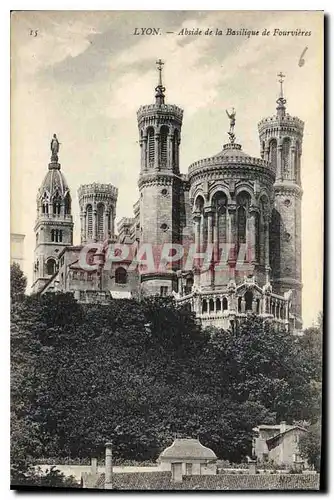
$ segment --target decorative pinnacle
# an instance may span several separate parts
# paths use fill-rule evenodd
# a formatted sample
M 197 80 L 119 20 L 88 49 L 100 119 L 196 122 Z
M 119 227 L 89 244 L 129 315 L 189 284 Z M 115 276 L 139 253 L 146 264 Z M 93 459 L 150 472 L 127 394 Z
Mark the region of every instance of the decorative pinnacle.
M 281 71 L 277 76 L 279 77 L 280 89 L 279 97 L 276 102 L 277 102 L 278 106 L 277 107 L 278 116 L 284 116 L 285 114 L 285 109 L 286 99 L 284 98 L 283 89 L 283 84 L 285 76 Z
M 159 73 L 158 84 L 156 88 L 155 87 L 156 93 L 155 95 L 156 99 L 156 104 L 164 104 L 164 100 L 165 96 L 164 93 L 166 89 L 165 88 L 162 83 L 162 70 L 164 63 L 160 58 L 157 62 L 156 60 L 157 69 Z

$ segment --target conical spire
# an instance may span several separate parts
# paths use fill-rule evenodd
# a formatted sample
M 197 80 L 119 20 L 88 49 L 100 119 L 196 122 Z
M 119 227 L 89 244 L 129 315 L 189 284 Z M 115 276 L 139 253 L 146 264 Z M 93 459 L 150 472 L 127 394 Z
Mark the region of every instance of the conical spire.
M 277 114 L 279 117 L 283 117 L 285 115 L 286 109 L 285 107 L 286 101 L 285 97 L 284 99 L 283 88 L 283 83 L 285 76 L 281 71 L 277 76 L 278 76 L 280 85 L 280 90 L 279 97 L 276 102 L 277 102 Z
M 159 74 L 158 84 L 156 88 L 155 87 L 156 92 L 155 96 L 156 100 L 156 104 L 160 105 L 165 103 L 164 102 L 165 97 L 164 93 L 166 89 L 165 88 L 162 83 L 162 68 L 164 64 L 164 63 L 160 58 L 156 63 Z

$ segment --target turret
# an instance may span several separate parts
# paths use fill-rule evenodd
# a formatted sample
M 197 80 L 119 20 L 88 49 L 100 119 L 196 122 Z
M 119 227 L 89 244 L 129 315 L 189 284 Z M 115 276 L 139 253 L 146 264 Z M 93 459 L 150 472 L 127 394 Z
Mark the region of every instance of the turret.
M 272 273 L 273 292 L 282 294 L 292 289 L 292 313 L 294 317 L 294 328 L 301 328 L 301 292 L 302 288 L 301 263 L 301 200 L 302 196 L 301 179 L 301 160 L 304 123 L 298 117 L 290 116 L 286 110 L 286 101 L 283 91 L 283 74 L 279 73 L 280 92 L 277 101 L 276 114 L 260 121 L 258 126 L 262 157 L 270 162 L 276 173 L 274 188 L 275 200 L 275 206 L 272 212 L 271 222 L 270 261 Z

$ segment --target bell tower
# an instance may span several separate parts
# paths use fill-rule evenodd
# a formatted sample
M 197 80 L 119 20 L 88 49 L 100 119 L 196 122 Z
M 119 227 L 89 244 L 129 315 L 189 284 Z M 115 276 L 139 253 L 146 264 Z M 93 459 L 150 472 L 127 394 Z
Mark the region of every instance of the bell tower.
M 270 261 L 273 291 L 281 295 L 292 290 L 292 303 L 291 312 L 294 318 L 294 327 L 300 329 L 302 325 L 302 285 L 301 262 L 301 202 L 302 198 L 301 175 L 301 162 L 304 122 L 297 117 L 291 116 L 286 112 L 286 101 L 283 91 L 284 76 L 281 71 L 278 75 L 280 87 L 279 96 L 277 100 L 276 115 L 261 120 L 258 126 L 261 148 L 261 157 L 269 161 L 276 172 L 274 187 L 274 207 L 271 218 L 270 243 Z
M 58 156 L 60 142 L 59 144 L 56 134 L 54 134 L 51 143 L 51 160 L 48 166 L 48 171 L 37 193 L 37 216 L 34 229 L 36 238 L 36 242 L 34 255 L 33 283 L 32 288 L 34 293 L 38 293 L 50 279 L 58 271 L 58 255 L 65 246 L 69 246 L 73 244 L 73 225 L 71 211 L 71 197 L 69 188 L 61 169 Z
M 164 244 L 169 243 L 181 243 L 181 234 L 180 195 L 183 183 L 179 167 L 179 149 L 180 145 L 183 110 L 175 105 L 165 103 L 165 88 L 162 82 L 162 73 L 163 63 L 160 58 L 156 63 L 158 72 L 158 84 L 155 89 L 155 103 L 141 106 L 136 114 L 138 122 L 141 165 L 140 174 L 138 183 L 140 195 L 140 245 L 150 244 L 154 255 L 159 255 Z M 141 276 L 142 288 L 146 293 L 166 295 L 171 293 L 177 287 L 176 268 L 163 271 L 156 265 L 155 269 L 143 270 Z

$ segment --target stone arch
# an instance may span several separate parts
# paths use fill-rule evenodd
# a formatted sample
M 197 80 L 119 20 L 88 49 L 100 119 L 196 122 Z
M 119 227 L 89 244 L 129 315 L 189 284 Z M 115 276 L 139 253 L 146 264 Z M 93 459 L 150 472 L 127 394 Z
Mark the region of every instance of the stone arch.
M 228 309 L 228 301 L 226 297 L 223 297 L 222 303 L 223 309 L 223 311 Z
M 213 200 L 217 192 L 222 193 L 226 196 L 227 200 L 227 204 L 230 204 L 232 200 L 231 199 L 230 193 L 228 187 L 222 184 L 215 184 L 209 191 L 209 201 L 211 206 L 213 206 Z
M 246 193 L 249 195 L 250 199 L 250 204 L 255 205 L 255 199 L 253 187 L 251 186 L 247 183 L 243 182 L 244 183 L 239 183 L 237 187 L 236 188 L 235 192 L 236 200 L 242 193 Z
M 222 310 L 222 305 L 221 300 L 218 296 L 218 298 L 216 298 L 216 310 L 217 312 Z
M 200 211 L 202 214 L 204 207 L 205 202 L 204 200 L 204 196 L 201 194 L 197 194 L 196 199 L 195 197 L 194 207 L 196 211 Z
M 128 280 L 128 275 L 127 271 L 124 267 L 120 266 L 115 271 L 115 283 L 118 284 L 126 284 Z

